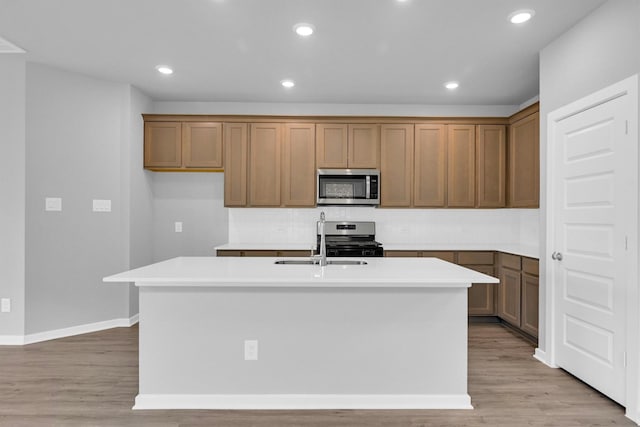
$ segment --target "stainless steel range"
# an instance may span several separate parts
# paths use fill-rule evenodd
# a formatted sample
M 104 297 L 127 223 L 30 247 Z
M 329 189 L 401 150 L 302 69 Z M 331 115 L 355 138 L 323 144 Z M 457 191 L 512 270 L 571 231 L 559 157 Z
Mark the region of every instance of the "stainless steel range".
M 325 221 L 326 255 L 330 257 L 383 257 L 383 248 L 381 243 L 375 241 L 375 222 L 363 221 L 354 222 L 340 221 Z M 317 222 L 317 253 L 320 253 L 321 231 L 321 223 Z

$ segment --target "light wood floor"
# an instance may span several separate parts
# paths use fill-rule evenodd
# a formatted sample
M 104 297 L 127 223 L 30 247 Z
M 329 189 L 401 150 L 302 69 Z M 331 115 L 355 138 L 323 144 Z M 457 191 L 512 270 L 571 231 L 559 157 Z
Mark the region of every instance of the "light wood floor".
M 475 410 L 325 411 L 131 411 L 137 388 L 137 327 L 116 329 L 20 347 L 0 347 L 0 426 L 10 426 L 284 426 L 510 426 L 635 426 L 625 416 L 622 408 L 561 370 L 548 368 L 532 358 L 533 346 L 498 324 L 471 324 L 469 334 L 469 390 Z

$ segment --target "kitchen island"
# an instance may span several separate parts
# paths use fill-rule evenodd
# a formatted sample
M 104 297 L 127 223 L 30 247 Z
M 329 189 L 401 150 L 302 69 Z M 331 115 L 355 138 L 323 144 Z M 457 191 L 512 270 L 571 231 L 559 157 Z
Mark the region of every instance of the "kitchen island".
M 434 258 L 365 258 L 366 265 L 332 265 L 276 264 L 277 258 L 179 257 L 105 278 L 104 282 L 134 282 L 140 289 L 139 390 L 134 409 L 389 409 L 472 408 L 467 390 L 467 288 L 473 283 L 497 283 L 498 279 Z

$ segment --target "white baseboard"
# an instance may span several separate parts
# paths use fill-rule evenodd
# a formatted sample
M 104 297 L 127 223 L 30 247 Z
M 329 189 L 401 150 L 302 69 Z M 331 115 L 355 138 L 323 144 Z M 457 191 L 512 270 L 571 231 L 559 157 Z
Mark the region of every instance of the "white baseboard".
M 548 357 L 546 352 L 536 347 L 533 357 L 537 360 L 549 367 L 553 368 L 557 368 L 559 367 L 549 362 Z
M 344 394 L 285 394 L 243 395 L 239 394 L 227 395 L 185 394 L 138 394 L 135 400 L 134 410 L 167 409 L 269 410 L 344 409 L 473 409 L 469 394 L 449 395 L 376 395 Z
M 137 314 L 129 318 L 125 318 L 115 319 L 76 326 L 54 330 L 25 335 L 10 335 L 0 336 L 0 345 L 24 345 L 83 334 L 95 332 L 118 327 L 129 327 L 139 322 L 139 315 Z

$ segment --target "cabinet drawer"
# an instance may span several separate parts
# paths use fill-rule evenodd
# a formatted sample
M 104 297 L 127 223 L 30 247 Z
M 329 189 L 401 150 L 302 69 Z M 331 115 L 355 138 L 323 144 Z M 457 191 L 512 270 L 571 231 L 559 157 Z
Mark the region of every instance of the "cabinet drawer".
M 522 260 L 522 269 L 524 273 L 527 273 L 531 275 L 538 276 L 539 274 L 539 261 L 536 259 L 529 258 L 523 257 Z
M 242 251 L 238 250 L 217 250 L 216 256 L 220 257 L 224 256 L 231 257 L 236 257 L 243 256 Z
M 441 251 L 422 251 L 420 254 L 421 257 L 434 257 L 446 261 L 453 263 L 455 263 L 455 253 L 446 251 L 447 252 Z
M 458 256 L 457 263 L 463 265 L 494 265 L 494 252 L 482 252 L 474 251 L 472 252 L 458 252 Z
M 500 265 L 503 267 L 516 270 L 521 270 L 521 257 L 516 255 L 506 254 L 504 253 L 500 255 Z
M 390 251 L 384 251 L 384 256 L 387 257 L 418 257 L 418 251 L 407 251 L 397 250 L 394 250 Z

